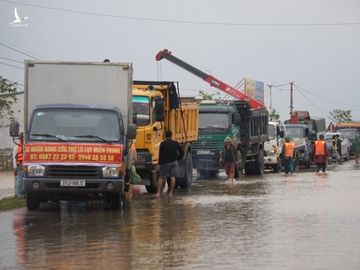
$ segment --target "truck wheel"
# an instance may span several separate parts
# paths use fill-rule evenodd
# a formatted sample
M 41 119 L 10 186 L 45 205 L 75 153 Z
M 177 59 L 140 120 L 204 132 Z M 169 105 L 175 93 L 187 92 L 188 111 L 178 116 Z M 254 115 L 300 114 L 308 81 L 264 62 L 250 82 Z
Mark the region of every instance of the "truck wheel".
M 260 150 L 258 155 L 257 156 L 256 160 L 253 165 L 254 165 L 253 168 L 254 169 L 253 172 L 255 175 L 263 175 L 264 171 L 264 155 L 263 150 Z
M 308 159 L 305 166 L 308 170 L 311 166 L 311 160 L 309 156 Z
M 254 173 L 254 167 L 253 169 L 254 162 L 249 162 L 245 163 L 245 175 L 253 175 Z
M 240 178 L 241 172 L 240 164 L 238 163 L 236 163 L 235 166 L 235 174 L 234 175 L 235 179 L 236 179 Z
M 278 163 L 274 165 L 273 166 L 273 172 L 276 173 L 280 172 L 281 168 L 281 164 L 279 160 Z
M 157 191 L 157 187 L 158 183 L 159 173 L 156 173 L 154 176 L 152 173 L 151 179 L 151 183 L 150 185 L 146 185 L 145 187 L 148 193 L 155 194 Z M 166 185 L 167 181 L 167 179 L 164 179 L 164 180 L 161 192 L 163 191 Z
M 150 185 L 146 185 L 145 187 L 148 193 L 152 193 L 153 194 L 157 192 L 157 180 L 152 177 L 151 179 L 151 183 Z
M 121 194 L 114 194 L 116 195 L 112 195 L 105 199 L 105 207 L 108 209 L 116 210 L 120 208 L 121 204 L 121 200 L 122 198 Z
M 181 187 L 187 188 L 191 186 L 192 182 L 192 177 L 193 167 L 192 158 L 190 153 L 187 153 L 185 163 L 185 172 L 184 176 L 180 178 L 176 178 L 176 185 L 178 185 Z
M 148 193 L 155 194 L 157 191 L 157 185 L 159 174 L 158 172 L 154 173 L 150 172 L 149 171 L 147 177 L 151 179 L 150 185 L 146 185 L 145 187 Z M 165 178 L 164 183 L 166 180 Z
M 38 210 L 40 206 L 40 200 L 37 199 L 37 198 L 30 194 L 27 194 L 26 197 L 26 205 L 28 210 Z

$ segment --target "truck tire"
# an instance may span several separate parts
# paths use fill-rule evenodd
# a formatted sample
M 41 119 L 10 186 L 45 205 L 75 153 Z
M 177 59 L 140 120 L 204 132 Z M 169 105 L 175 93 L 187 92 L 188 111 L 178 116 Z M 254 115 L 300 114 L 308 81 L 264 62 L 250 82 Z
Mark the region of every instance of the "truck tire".
M 106 198 L 104 202 L 105 204 L 105 208 L 107 209 L 116 210 L 120 208 L 121 206 L 121 202 L 122 198 L 121 194 L 117 194 L 113 195 L 108 195 L 110 196 Z
M 263 175 L 264 171 L 264 154 L 263 150 L 260 150 L 258 156 L 257 154 L 256 160 L 253 164 L 253 171 L 254 175 Z
M 146 185 L 145 187 L 148 193 L 149 193 L 153 194 L 157 192 L 157 179 L 154 179 L 154 177 L 151 177 L 151 183 L 150 185 Z
M 188 152 L 186 155 L 185 162 L 185 173 L 183 177 L 177 177 L 176 180 L 176 186 L 179 186 L 183 188 L 187 188 L 191 186 L 192 182 L 193 169 L 193 165 L 192 160 L 191 153 Z
M 26 205 L 28 210 L 38 210 L 40 206 L 40 200 L 39 200 L 34 196 L 31 194 L 27 194 L 26 197 Z
M 308 170 L 311 166 L 311 162 L 312 163 L 310 156 L 308 156 L 308 158 L 306 162 L 305 166 Z
M 278 158 L 278 160 L 277 164 L 273 165 L 273 172 L 275 173 L 279 173 L 281 171 L 281 167 L 282 167 L 280 158 Z
M 242 172 L 242 158 L 241 151 L 239 150 L 237 150 L 237 153 L 239 160 L 240 161 L 236 162 L 235 167 L 235 176 L 234 174 L 235 179 L 241 178 L 240 177 L 240 176 Z
M 151 174 L 151 183 L 150 185 L 146 185 L 145 187 L 148 193 L 153 194 L 155 194 L 157 192 L 157 188 L 158 182 L 159 174 L 158 172 L 154 174 L 156 175 Z M 164 180 L 161 192 L 162 191 L 163 191 L 166 185 L 167 181 L 167 179 L 164 179 Z
M 254 162 L 249 162 L 245 163 L 245 175 L 252 175 L 254 174 L 254 170 L 253 168 Z

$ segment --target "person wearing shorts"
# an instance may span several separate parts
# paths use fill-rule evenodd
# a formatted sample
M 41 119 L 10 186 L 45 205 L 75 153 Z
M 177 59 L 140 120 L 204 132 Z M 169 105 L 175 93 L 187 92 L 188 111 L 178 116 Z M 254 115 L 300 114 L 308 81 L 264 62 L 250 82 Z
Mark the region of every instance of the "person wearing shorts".
M 178 161 L 184 156 L 184 152 L 180 144 L 172 139 L 172 133 L 169 129 L 165 133 L 165 140 L 160 144 L 159 155 L 160 174 L 159 179 L 157 185 L 157 192 L 155 197 L 160 197 L 161 192 L 164 181 L 170 179 L 168 183 L 168 189 L 167 193 L 169 196 L 173 196 L 176 180 L 175 178 L 177 174 L 178 166 Z
M 228 181 L 235 181 L 235 171 L 236 163 L 238 159 L 237 153 L 234 145 L 233 145 L 231 137 L 227 136 L 224 141 L 224 147 L 222 152 L 221 153 L 221 161 L 223 164 L 225 170 L 228 177 Z

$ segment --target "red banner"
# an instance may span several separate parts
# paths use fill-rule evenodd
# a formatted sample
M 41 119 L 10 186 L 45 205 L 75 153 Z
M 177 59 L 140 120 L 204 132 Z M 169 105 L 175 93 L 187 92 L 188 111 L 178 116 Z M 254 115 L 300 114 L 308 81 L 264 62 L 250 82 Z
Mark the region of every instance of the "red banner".
M 63 162 L 86 163 L 120 163 L 122 160 L 122 145 L 97 144 L 61 143 L 31 143 L 25 144 L 24 155 L 24 163 L 42 162 L 40 163 L 49 162 Z

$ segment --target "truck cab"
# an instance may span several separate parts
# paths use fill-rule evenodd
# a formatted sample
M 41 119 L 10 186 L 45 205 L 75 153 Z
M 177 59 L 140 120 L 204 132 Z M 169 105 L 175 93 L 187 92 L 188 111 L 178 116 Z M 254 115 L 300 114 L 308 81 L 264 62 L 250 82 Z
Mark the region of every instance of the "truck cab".
M 131 95 L 132 65 L 127 63 L 69 62 L 35 61 L 25 61 L 24 135 L 23 158 L 24 184 L 26 196 L 26 205 L 29 210 L 37 210 L 42 202 L 63 200 L 68 201 L 103 200 L 107 206 L 116 209 L 120 207 L 129 165 L 127 151 L 128 142 L 136 136 L 136 127 L 132 123 Z M 18 136 L 19 130 L 19 123 L 13 122 L 10 128 L 10 135 L 14 137 Z
M 235 177 L 239 177 L 244 169 L 246 175 L 259 175 L 263 174 L 264 164 L 264 142 L 268 140 L 268 111 L 264 108 L 254 110 L 250 108 L 248 103 L 244 101 L 207 101 L 200 105 L 199 134 L 199 140 L 192 145 L 195 153 L 194 158 L 195 167 L 202 178 L 214 177 L 222 167 L 220 160 L 220 152 L 222 151 L 225 137 L 230 136 L 237 151 L 240 161 L 236 166 Z
M 281 169 L 281 162 L 280 155 L 282 147 L 284 142 L 283 137 L 284 137 L 283 130 L 280 130 L 280 122 L 270 121 L 268 125 L 269 141 L 264 142 L 264 165 L 265 169 L 271 169 L 275 172 L 279 172 Z
M 142 179 L 141 185 L 145 185 L 148 192 L 152 193 L 156 192 L 159 166 L 159 152 L 160 144 L 164 139 L 164 134 L 166 130 L 171 130 L 173 135 L 172 139 L 180 143 L 184 151 L 184 157 L 178 163 L 178 175 L 176 178 L 176 185 L 182 187 L 189 187 L 192 182 L 192 173 L 193 169 L 192 156 L 192 148 L 191 143 L 197 140 L 198 136 L 198 125 L 199 111 L 197 102 L 195 100 L 186 102 L 181 99 L 177 90 L 176 82 L 140 81 L 134 81 L 133 86 L 132 97 L 134 117 L 134 122 L 137 126 L 136 143 L 137 158 L 136 163 L 136 168 Z
M 309 169 L 313 161 L 313 149 L 312 134 L 310 133 L 308 125 L 300 124 L 284 124 L 282 127 L 286 136 L 290 138 L 295 144 L 295 166 L 301 165 L 305 167 Z
M 234 107 L 225 102 L 224 103 L 220 103 L 213 100 L 205 100 L 200 103 L 199 114 L 199 137 L 197 141 L 193 143 L 193 152 L 194 150 L 193 158 L 194 166 L 197 170 L 198 174 L 203 178 L 214 178 L 222 167 L 220 160 L 220 153 L 223 149 L 225 137 L 229 136 L 232 138 L 239 138 L 239 126 L 234 125 L 234 115 L 236 112 Z

